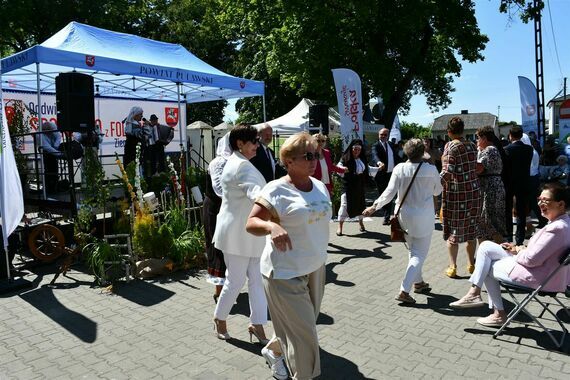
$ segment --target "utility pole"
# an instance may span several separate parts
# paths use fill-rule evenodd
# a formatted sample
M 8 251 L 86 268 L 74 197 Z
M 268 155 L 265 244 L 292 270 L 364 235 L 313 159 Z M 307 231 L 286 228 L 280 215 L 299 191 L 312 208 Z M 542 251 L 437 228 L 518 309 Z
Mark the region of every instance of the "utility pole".
M 544 142 L 545 128 L 544 92 L 543 58 L 542 47 L 541 11 L 540 8 L 544 0 L 532 0 L 537 13 L 534 18 L 535 42 L 535 55 L 536 77 L 537 103 L 537 137 L 539 141 Z M 554 131 L 550 131 L 551 134 Z
M 501 106 L 499 105 L 498 106 L 497 122 L 497 126 L 498 125 L 500 118 L 500 110 Z

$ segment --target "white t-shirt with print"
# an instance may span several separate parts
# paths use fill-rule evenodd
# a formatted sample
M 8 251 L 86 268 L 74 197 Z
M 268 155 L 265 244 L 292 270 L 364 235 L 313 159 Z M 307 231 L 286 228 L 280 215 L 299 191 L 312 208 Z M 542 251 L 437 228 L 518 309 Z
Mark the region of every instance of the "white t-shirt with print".
M 289 279 L 305 275 L 313 272 L 325 264 L 326 260 L 329 237 L 329 226 L 332 212 L 330 199 L 328 191 L 323 183 L 311 177 L 313 187 L 311 191 L 305 192 L 299 190 L 283 178 L 272 181 L 265 186 L 258 198 L 258 202 L 269 210 L 272 215 L 279 217 L 279 223 L 287 232 L 292 242 L 292 250 L 278 251 L 272 241 L 269 234 L 266 238 L 266 244 L 261 257 L 261 272 L 264 276 L 276 279 Z

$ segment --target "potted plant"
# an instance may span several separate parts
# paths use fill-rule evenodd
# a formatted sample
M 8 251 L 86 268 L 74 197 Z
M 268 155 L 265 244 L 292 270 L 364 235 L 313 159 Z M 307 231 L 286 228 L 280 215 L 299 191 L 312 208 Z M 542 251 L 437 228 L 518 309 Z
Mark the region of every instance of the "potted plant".
M 94 238 L 92 242 L 88 243 L 84 246 L 83 251 L 87 258 L 87 265 L 90 270 L 95 276 L 98 283 L 102 285 L 114 282 L 116 280 L 121 277 L 121 255 L 119 249 L 113 246 L 105 240 Z

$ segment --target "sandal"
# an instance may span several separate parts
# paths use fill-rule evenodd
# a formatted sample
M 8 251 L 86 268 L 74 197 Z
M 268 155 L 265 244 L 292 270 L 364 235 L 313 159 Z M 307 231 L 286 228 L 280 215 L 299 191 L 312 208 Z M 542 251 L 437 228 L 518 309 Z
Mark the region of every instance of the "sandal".
M 366 232 L 366 230 L 364 226 L 362 224 L 360 227 L 360 232 Z
M 445 273 L 448 277 L 453 278 L 457 277 L 457 267 L 455 266 L 449 266 L 445 271 Z
M 423 282 L 419 283 L 414 284 L 414 293 L 429 293 L 431 290 L 429 283 Z
M 395 298 L 395 300 L 405 304 L 415 304 L 416 302 L 416 300 L 412 297 L 409 295 L 404 294 L 400 293 Z
M 475 265 L 468 264 L 466 270 L 467 268 L 467 272 L 470 274 L 474 274 L 473 273 L 475 269 Z
M 337 236 L 343 236 L 343 233 L 342 232 L 337 230 L 336 233 Z

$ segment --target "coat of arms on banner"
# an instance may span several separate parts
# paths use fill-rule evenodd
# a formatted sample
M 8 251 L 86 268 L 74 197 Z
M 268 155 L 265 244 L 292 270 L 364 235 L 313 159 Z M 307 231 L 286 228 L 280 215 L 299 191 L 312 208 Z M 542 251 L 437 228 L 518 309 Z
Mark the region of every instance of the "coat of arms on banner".
M 166 124 L 172 127 L 174 127 L 178 124 L 179 112 L 178 108 L 170 107 L 165 107 L 165 118 Z
M 90 55 L 86 55 L 85 57 L 85 61 L 86 65 L 90 67 L 94 66 L 95 62 L 95 56 Z

